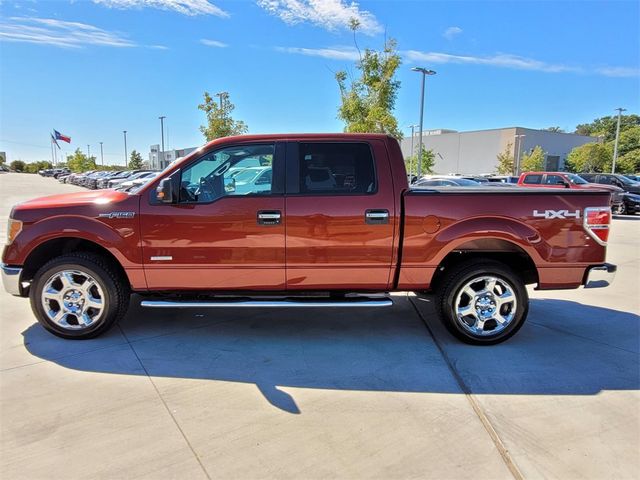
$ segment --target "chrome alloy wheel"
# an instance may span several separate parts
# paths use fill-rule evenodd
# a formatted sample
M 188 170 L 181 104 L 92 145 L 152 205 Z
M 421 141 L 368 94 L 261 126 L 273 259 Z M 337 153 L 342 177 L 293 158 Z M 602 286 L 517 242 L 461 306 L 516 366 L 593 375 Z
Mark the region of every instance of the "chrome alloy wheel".
M 41 295 L 41 299 L 44 310 L 50 321 L 62 328 L 72 330 L 84 329 L 96 323 L 104 313 L 104 295 L 101 287 L 91 275 L 79 270 L 63 270 L 52 275 L 45 284 Z
M 517 306 L 517 302 L 513 287 L 506 280 L 493 276 L 482 276 L 471 279 L 460 289 L 455 299 L 454 309 L 457 321 L 463 328 L 472 334 L 478 336 L 494 335 L 504 330 L 515 318 Z

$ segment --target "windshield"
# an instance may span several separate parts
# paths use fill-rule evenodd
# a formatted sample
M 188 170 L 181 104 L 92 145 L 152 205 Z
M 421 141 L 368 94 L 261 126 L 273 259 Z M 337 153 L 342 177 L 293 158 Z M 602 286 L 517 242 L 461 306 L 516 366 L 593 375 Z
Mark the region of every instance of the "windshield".
M 460 186 L 476 186 L 480 185 L 480 182 L 474 181 L 475 180 L 461 179 L 456 179 L 452 181 L 454 182 Z
M 577 184 L 577 185 L 590 183 L 581 177 L 577 175 L 573 174 L 566 174 L 566 176 L 572 184 Z
M 261 172 L 258 170 L 250 169 L 246 169 L 234 175 L 233 178 L 238 182 L 248 183 L 249 182 L 259 174 Z
M 628 185 L 632 185 L 636 183 L 638 183 L 629 179 L 622 175 L 621 175 L 617 177 L 623 184 Z

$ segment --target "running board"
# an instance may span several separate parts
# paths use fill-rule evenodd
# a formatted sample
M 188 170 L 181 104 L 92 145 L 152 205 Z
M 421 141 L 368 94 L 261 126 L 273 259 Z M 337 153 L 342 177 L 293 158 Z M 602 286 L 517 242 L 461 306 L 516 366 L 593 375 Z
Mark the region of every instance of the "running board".
M 340 301 L 329 299 L 325 300 L 321 299 L 312 299 L 308 300 L 302 299 L 260 300 L 187 300 L 183 301 L 155 300 L 143 300 L 140 305 L 143 307 L 156 308 L 273 308 L 315 308 L 320 307 L 343 308 L 364 307 L 368 308 L 389 307 L 393 305 L 392 299 L 388 297 L 354 297 L 350 298 L 348 297 Z

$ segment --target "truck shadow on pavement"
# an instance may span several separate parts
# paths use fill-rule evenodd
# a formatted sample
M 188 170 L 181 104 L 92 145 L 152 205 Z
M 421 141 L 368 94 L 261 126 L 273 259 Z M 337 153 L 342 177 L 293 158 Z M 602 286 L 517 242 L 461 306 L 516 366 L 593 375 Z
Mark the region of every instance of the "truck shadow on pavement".
M 593 395 L 605 390 L 640 390 L 639 348 L 640 324 L 638 315 L 561 300 L 532 300 L 529 321 L 518 334 L 505 344 L 489 347 L 474 347 L 460 343 L 445 332 L 433 311 L 430 299 L 395 297 L 395 305 L 389 309 L 273 310 L 223 309 L 200 311 L 142 309 L 134 297 L 130 311 L 119 327 L 100 339 L 76 342 L 57 339 L 35 324 L 23 332 L 25 346 L 32 355 L 70 369 L 112 374 L 195 379 L 254 384 L 272 405 L 287 412 L 301 413 L 294 398 L 281 388 L 306 388 L 332 390 L 455 393 L 463 391 L 429 332 L 433 332 L 450 364 L 458 373 L 466 390 L 476 394 Z M 425 319 L 430 328 L 426 329 L 421 317 Z

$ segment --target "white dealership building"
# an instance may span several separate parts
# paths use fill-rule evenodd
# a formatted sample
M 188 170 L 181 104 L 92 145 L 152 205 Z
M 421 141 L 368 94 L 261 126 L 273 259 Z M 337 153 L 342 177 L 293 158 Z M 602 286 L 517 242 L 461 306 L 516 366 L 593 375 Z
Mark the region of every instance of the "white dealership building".
M 179 149 L 172 149 L 163 151 L 162 153 L 160 145 L 150 145 L 149 160 L 149 165 L 150 169 L 161 170 L 165 168 L 175 160 L 184 156 L 200 147 L 195 147 Z
M 524 154 L 533 150 L 537 146 L 542 147 L 546 157 L 546 170 L 562 170 L 568 154 L 574 147 L 593 142 L 598 142 L 597 138 L 569 133 L 565 133 L 519 127 L 460 132 L 451 130 L 431 130 L 423 132 L 423 144 L 435 154 L 435 172 L 441 174 L 455 173 L 468 174 L 482 174 L 495 172 L 497 163 L 497 155 L 509 148 L 516 160 Z M 411 154 L 412 139 L 410 134 L 401 143 L 403 153 L 405 158 Z M 413 141 L 414 151 L 418 152 L 419 135 L 416 130 Z

